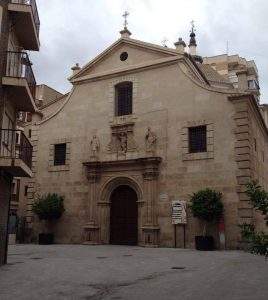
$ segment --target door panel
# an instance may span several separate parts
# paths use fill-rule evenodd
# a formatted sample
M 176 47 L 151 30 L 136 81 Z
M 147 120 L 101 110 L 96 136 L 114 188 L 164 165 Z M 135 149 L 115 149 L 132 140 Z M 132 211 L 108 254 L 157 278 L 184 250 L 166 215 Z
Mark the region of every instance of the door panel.
M 137 196 L 134 190 L 127 186 L 120 186 L 114 190 L 111 196 L 110 233 L 110 244 L 129 245 L 137 245 L 138 229 L 138 217 Z

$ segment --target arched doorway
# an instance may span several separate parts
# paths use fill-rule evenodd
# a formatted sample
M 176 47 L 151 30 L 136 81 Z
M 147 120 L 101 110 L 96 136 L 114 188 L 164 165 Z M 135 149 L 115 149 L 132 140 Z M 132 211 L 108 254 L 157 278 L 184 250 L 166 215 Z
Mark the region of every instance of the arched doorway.
M 119 185 L 112 193 L 110 199 L 111 204 L 110 217 L 110 244 L 127 245 L 136 245 L 138 241 L 138 211 L 137 194 L 132 188 L 127 185 Z

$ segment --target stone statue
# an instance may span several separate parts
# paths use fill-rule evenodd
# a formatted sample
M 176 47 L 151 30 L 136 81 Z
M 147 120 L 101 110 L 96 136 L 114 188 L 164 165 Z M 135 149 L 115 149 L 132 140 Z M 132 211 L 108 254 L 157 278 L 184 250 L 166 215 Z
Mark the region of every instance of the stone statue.
M 96 158 L 98 155 L 100 148 L 100 143 L 98 137 L 95 135 L 94 135 L 90 143 L 91 157 L 92 157 Z
M 121 132 L 118 137 L 119 141 L 119 148 L 121 152 L 126 153 L 127 151 L 127 133 L 125 132 Z
M 146 145 L 146 151 L 149 152 L 155 152 L 156 148 L 157 137 L 155 133 L 151 131 L 151 129 L 152 128 L 148 127 L 147 132 L 145 137 Z

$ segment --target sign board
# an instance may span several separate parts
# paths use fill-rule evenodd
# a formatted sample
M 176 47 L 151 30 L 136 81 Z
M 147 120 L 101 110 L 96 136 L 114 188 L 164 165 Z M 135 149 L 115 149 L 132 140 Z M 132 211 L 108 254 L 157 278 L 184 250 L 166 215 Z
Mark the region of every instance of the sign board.
M 186 201 L 183 201 L 176 200 L 172 201 L 172 224 L 185 224 L 187 223 L 186 206 Z

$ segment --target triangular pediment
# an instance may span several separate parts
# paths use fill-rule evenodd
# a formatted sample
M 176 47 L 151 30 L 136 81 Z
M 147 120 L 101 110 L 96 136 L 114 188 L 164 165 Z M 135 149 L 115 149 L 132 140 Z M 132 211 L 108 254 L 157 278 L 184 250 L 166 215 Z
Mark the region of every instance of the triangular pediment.
M 98 74 L 110 71 L 113 71 L 135 66 L 143 63 L 156 61 L 160 59 L 182 55 L 174 49 L 167 48 L 143 42 L 136 40 L 126 38 L 122 38 L 116 42 L 87 64 L 76 74 L 68 79 L 71 80 L 69 81 L 90 75 Z M 122 53 L 127 53 L 127 59 L 123 60 L 122 61 L 120 57 Z

